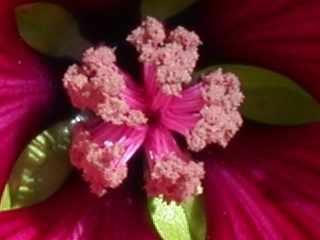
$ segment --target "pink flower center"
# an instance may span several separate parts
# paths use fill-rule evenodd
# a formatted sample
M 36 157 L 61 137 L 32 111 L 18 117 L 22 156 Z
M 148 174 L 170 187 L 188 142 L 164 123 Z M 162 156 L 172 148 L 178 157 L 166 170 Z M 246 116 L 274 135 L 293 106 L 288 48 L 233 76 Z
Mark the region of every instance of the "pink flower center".
M 201 76 L 197 84 L 187 87 L 191 83 L 192 77 L 198 58 L 198 48 L 201 42 L 198 36 L 182 27 L 178 27 L 167 33 L 162 24 L 153 18 L 148 18 L 126 38 L 132 44 L 140 54 L 139 59 L 143 67 L 143 84 L 137 82 L 116 64 L 115 50 L 106 46 L 100 46 L 88 49 L 84 54 L 80 65 L 73 65 L 67 70 L 63 81 L 72 103 L 75 107 L 92 112 L 98 117 L 75 128 L 70 153 L 72 163 L 79 169 L 83 171 L 84 178 L 90 183 L 92 191 L 100 196 L 104 195 L 108 189 L 117 187 L 125 178 L 127 174 L 127 162 L 138 149 L 143 145 L 147 157 L 146 190 L 150 196 L 163 196 L 168 200 L 182 201 L 191 196 L 201 192 L 201 180 L 204 176 L 203 164 L 194 162 L 187 150 L 180 148 L 171 132 L 177 132 L 185 137 L 189 150 L 194 151 L 199 151 L 211 144 L 218 144 L 225 147 L 241 126 L 242 119 L 238 109 L 243 99 L 238 78 L 230 73 L 224 73 L 221 69 Z

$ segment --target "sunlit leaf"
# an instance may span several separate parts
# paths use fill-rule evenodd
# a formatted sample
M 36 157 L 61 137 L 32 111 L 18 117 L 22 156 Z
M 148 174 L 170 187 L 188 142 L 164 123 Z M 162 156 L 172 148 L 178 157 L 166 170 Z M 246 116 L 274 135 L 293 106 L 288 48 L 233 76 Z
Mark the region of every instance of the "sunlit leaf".
M 81 120 L 81 116 L 76 118 L 59 123 L 37 135 L 26 147 L 19 157 L 13 169 L 1 200 L 2 210 L 13 208 L 17 208 L 29 206 L 42 201 L 48 198 L 60 188 L 66 180 L 71 172 L 72 168 L 68 156 L 68 149 L 70 142 L 70 132 L 73 125 L 77 122 Z
M 205 219 L 203 206 L 201 200 L 197 197 L 183 204 L 179 205 L 174 202 L 168 203 L 160 198 L 153 198 L 149 200 L 149 212 L 154 225 L 159 234 L 163 240 L 206 240 L 206 219 Z
M 0 211 L 3 211 L 11 209 L 12 204 L 11 202 L 11 198 L 9 190 L 9 186 L 7 184 L 5 188 L 4 188 L 2 196 L 0 202 Z

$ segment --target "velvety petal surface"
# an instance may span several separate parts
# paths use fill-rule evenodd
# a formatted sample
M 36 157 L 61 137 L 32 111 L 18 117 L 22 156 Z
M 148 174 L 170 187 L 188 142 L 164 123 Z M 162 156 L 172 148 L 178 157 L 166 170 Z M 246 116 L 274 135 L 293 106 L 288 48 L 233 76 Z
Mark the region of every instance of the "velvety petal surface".
M 320 157 L 319 142 L 320 124 L 303 127 L 287 128 L 271 128 L 259 126 L 253 126 L 242 129 L 239 135 L 226 150 L 209 154 L 206 161 L 207 175 L 205 187 L 206 191 L 207 211 L 209 223 L 209 236 L 214 239 L 320 239 L 318 214 L 320 210 L 320 197 L 318 189 L 320 182 Z M 278 71 L 291 77 L 312 93 L 316 98 L 320 99 L 320 46 L 319 42 L 320 36 L 320 21 L 318 16 L 320 12 L 320 1 L 281 0 L 275 1 L 257 0 L 239 1 L 227 0 L 225 1 L 202 1 L 202 8 L 203 14 L 201 19 L 202 31 L 210 50 L 210 55 L 229 62 L 247 63 L 266 67 Z
M 0 213 L 0 239 L 13 240 L 23 239 L 24 240 L 124 240 L 128 239 L 133 240 L 151 240 L 158 239 L 151 226 L 148 221 L 145 198 L 140 192 L 135 192 L 134 187 L 122 186 L 115 191 L 109 193 L 105 198 L 99 198 L 89 192 L 88 186 L 78 177 L 73 177 L 65 186 L 63 190 L 47 201 L 37 206 L 31 208 L 8 212 Z
M 19 153 L 23 147 L 43 124 L 43 120 L 47 117 L 49 108 L 53 101 L 54 92 L 51 78 L 47 69 L 40 61 L 39 56 L 35 55 L 23 42 L 18 36 L 14 22 L 14 17 L 12 9 L 12 4 L 4 0 L 0 4 L 0 136 L 0 152 L 1 156 L 0 161 L 0 193 L 10 172 L 12 166 Z
M 201 25 L 204 43 L 210 45 L 210 55 L 211 59 L 217 57 L 228 62 L 232 61 L 243 64 L 248 63 L 267 67 L 287 75 L 291 77 L 320 99 L 320 73 L 319 69 L 320 63 L 320 20 L 319 16 L 320 10 L 320 1 L 314 0 L 307 1 L 295 0 L 277 0 L 271 2 L 267 0 L 255 0 L 237 1 L 233 0 L 217 1 L 202 1 L 201 12 Z
M 232 143 L 224 150 L 214 150 L 206 155 L 206 163 L 207 177 L 205 183 L 205 191 L 209 231 L 209 236 L 213 239 L 247 239 L 320 239 L 319 221 L 320 207 L 320 195 L 318 190 L 320 182 L 320 155 L 319 144 L 320 124 L 311 126 L 291 128 L 279 128 L 245 127 Z

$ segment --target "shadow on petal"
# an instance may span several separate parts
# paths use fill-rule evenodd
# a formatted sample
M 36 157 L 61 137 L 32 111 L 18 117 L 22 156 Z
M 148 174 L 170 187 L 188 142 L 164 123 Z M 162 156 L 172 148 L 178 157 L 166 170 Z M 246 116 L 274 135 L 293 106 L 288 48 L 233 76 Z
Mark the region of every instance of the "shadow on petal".
M 306 127 L 286 128 L 265 128 L 253 126 L 244 128 L 227 149 L 212 153 L 205 153 L 207 174 L 205 185 L 205 193 L 207 205 L 209 236 L 215 239 L 234 239 L 236 235 L 240 239 L 318 239 L 320 235 L 319 226 L 320 222 L 318 218 L 320 211 L 320 195 L 318 189 L 320 181 L 320 166 L 318 142 L 318 136 L 320 132 L 320 124 Z
M 0 239 L 13 239 L 36 240 L 34 239 L 48 240 L 85 239 L 83 240 L 98 239 L 119 240 L 123 239 L 142 240 L 153 240 L 158 238 L 149 222 L 145 206 L 145 200 L 142 194 L 135 191 L 125 185 L 109 193 L 106 197 L 98 198 L 93 194 L 89 192 L 88 186 L 77 176 L 73 176 L 61 191 L 45 202 L 31 208 L 23 209 L 0 213 Z
M 43 125 L 45 119 L 49 116 L 50 107 L 53 103 L 55 93 L 52 78 L 46 66 L 40 62 L 40 58 L 27 47 L 18 36 L 16 31 L 12 9 L 8 1 L 3 1 L 0 6 L 0 76 L 0 136 L 0 150 L 1 154 L 0 169 L 0 192 L 1 192 L 9 174 L 12 166 L 22 148 Z
M 320 45 L 318 44 L 320 39 L 320 21 L 319 17 L 320 5 L 320 1 L 309 1 L 281 0 L 271 3 L 265 0 L 249 0 L 244 2 L 229 0 L 224 1 L 203 1 L 202 8 L 203 16 L 201 20 L 202 32 L 205 37 L 204 42 L 210 46 L 210 53 L 220 57 L 223 60 L 245 63 L 267 67 L 293 78 L 300 84 L 306 88 L 320 100 L 320 73 L 319 69 L 320 51 Z

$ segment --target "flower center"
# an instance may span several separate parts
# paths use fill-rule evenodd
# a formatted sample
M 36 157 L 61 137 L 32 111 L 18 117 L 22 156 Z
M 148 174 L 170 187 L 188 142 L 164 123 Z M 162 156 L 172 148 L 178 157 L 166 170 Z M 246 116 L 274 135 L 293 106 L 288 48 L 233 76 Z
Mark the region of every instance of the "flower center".
M 151 125 L 149 126 L 160 124 L 161 120 L 160 121 L 161 117 L 161 113 L 158 111 L 154 111 L 150 110 L 145 113 L 145 114 L 148 120 L 148 125 Z
M 204 176 L 203 164 L 192 161 L 188 150 L 199 152 L 211 144 L 217 144 L 225 148 L 242 124 L 242 119 L 238 109 L 243 100 L 238 78 L 231 73 L 225 73 L 220 69 L 201 76 L 192 86 L 186 87 L 192 81 L 192 74 L 198 58 L 198 47 L 201 43 L 198 36 L 182 27 L 178 27 L 167 34 L 162 24 L 153 18 L 147 18 L 142 24 L 128 36 L 127 40 L 135 46 L 140 55 L 139 60 L 142 64 L 143 74 L 143 87 L 139 86 L 128 73 L 120 68 L 116 63 L 115 49 L 102 45 L 85 51 L 80 65 L 72 65 L 67 71 L 64 77 L 64 85 L 71 99 L 72 104 L 78 108 L 92 111 L 97 117 L 79 125 L 74 130 L 70 154 L 71 161 L 79 169 L 83 171 L 84 178 L 89 182 L 93 192 L 100 196 L 104 195 L 108 189 L 117 187 L 127 177 L 127 162 L 140 147 L 144 148 L 147 160 L 146 187 L 147 193 L 151 196 L 157 196 L 162 195 L 168 200 L 182 201 L 191 196 L 200 193 L 201 185 L 201 180 Z M 181 149 L 177 143 L 172 132 L 178 133 L 185 137 L 189 149 Z

